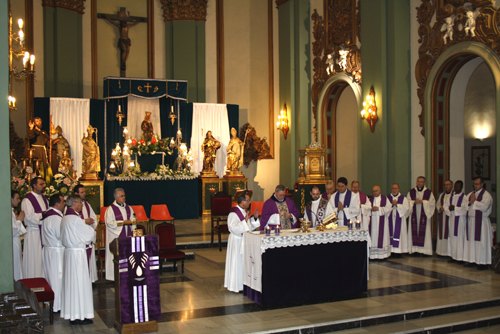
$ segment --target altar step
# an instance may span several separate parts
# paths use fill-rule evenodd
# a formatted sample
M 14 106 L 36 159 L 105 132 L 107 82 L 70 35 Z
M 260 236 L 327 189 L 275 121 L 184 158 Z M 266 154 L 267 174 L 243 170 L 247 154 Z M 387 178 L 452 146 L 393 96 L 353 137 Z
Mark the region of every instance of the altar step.
M 273 329 L 272 333 L 295 333 L 299 334 L 304 333 L 335 333 L 352 334 L 405 333 L 410 334 L 417 333 L 424 333 L 428 334 L 437 333 L 453 333 L 477 329 L 469 333 L 483 333 L 477 328 L 482 328 L 500 325 L 500 298 L 474 302 L 466 304 L 446 305 L 448 306 L 423 309 L 409 310 L 404 312 L 378 315 L 369 317 L 361 317 L 308 326 L 285 328 L 277 331 Z M 500 331 L 492 331 L 496 333 Z

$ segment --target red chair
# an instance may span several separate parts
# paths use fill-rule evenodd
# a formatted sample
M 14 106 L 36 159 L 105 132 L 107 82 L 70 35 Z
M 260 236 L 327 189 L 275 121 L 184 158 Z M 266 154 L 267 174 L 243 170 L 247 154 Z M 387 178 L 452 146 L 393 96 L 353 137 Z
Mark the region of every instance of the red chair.
M 136 220 L 138 223 L 145 222 L 149 222 L 149 218 L 148 218 L 143 205 L 131 205 L 132 210 L 133 209 L 136 219 Z
M 105 214 L 108 207 L 106 206 L 104 206 L 100 208 L 99 222 L 100 222 L 104 223 L 105 221 Z
M 49 302 L 49 318 L 50 324 L 53 324 L 53 320 L 54 318 L 53 313 L 53 309 L 54 293 L 52 289 L 48 283 L 45 278 L 38 277 L 34 278 L 21 279 L 17 281 L 22 285 L 24 289 L 33 291 L 35 295 L 36 299 L 38 303 L 42 303 Z
M 252 201 L 251 204 L 250 211 L 252 216 L 254 214 L 255 210 L 259 210 L 258 211 L 259 218 L 262 214 L 262 210 L 264 205 L 264 201 Z
M 217 192 L 211 199 L 211 245 L 213 245 L 214 234 L 217 230 L 219 246 L 219 251 L 223 250 L 222 249 L 221 238 L 221 232 L 228 232 L 227 219 L 228 214 L 231 212 L 232 205 L 232 201 L 231 197 L 223 192 Z M 220 223 L 226 220 L 226 224 L 222 224 Z
M 170 222 L 175 223 L 175 218 L 171 216 L 167 204 L 153 204 L 151 207 L 150 219 L 151 227 L 151 232 L 153 232 L 155 227 L 155 223 L 164 222 Z
M 181 273 L 184 273 L 184 260 L 186 256 L 184 252 L 177 250 L 176 241 L 175 225 L 171 223 L 162 223 L 156 226 L 155 230 L 159 240 L 159 258 L 165 260 L 174 262 L 174 270 L 177 271 L 176 263 L 180 260 L 181 261 Z

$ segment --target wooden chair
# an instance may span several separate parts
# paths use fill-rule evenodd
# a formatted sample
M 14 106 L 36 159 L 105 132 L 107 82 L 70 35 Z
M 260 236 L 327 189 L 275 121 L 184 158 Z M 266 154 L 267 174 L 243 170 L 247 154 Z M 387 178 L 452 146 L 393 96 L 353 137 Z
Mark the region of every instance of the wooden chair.
M 155 230 L 159 240 L 159 257 L 161 260 L 172 261 L 174 262 L 174 270 L 177 271 L 177 267 L 176 265 L 177 261 L 181 260 L 181 273 L 184 273 L 184 265 L 185 253 L 181 251 L 177 250 L 176 241 L 175 225 L 171 223 L 162 223 L 156 226 Z
M 223 250 L 222 249 L 221 238 L 221 232 L 228 232 L 227 217 L 231 210 L 232 206 L 232 201 L 231 197 L 223 192 L 219 192 L 214 195 L 211 199 L 211 245 L 213 245 L 214 237 L 214 233 L 217 232 L 218 236 L 219 247 L 219 251 Z M 225 221 L 225 225 L 221 223 Z
M 34 292 L 36 299 L 38 303 L 42 303 L 49 302 L 49 318 L 50 324 L 53 324 L 54 317 L 53 312 L 54 293 L 52 289 L 46 279 L 42 277 L 33 278 L 21 279 L 17 281 L 27 290 L 30 290 Z
M 105 274 L 106 240 L 106 225 L 103 221 L 99 221 L 96 230 L 96 240 L 95 247 L 97 266 L 98 275 L 98 279 L 104 279 Z
M 155 230 L 155 225 L 162 222 L 170 222 L 175 223 L 175 218 L 170 215 L 169 209 L 167 204 L 154 204 L 151 206 L 150 217 L 150 230 L 152 234 Z

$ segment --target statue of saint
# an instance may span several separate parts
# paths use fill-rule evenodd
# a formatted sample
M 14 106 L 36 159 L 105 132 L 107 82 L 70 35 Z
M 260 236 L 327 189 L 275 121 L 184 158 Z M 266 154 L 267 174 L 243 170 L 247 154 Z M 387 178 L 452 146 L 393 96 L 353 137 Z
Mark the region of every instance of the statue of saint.
M 237 136 L 237 131 L 235 128 L 231 128 L 231 139 L 227 147 L 227 165 L 226 167 L 230 174 L 234 174 L 238 175 L 241 174 L 239 170 L 243 164 L 243 148 L 244 144 Z
M 40 170 L 39 171 L 41 176 L 45 177 L 48 166 L 48 158 L 47 145 L 50 139 L 46 131 L 42 130 L 42 120 L 40 117 L 36 117 L 28 122 L 28 135 L 30 146 L 31 151 L 30 155 L 30 159 L 34 159 L 39 161 Z
M 207 131 L 206 136 L 202 145 L 201 148 L 204 154 L 203 163 L 203 167 L 202 174 L 208 174 L 215 175 L 214 167 L 216 156 L 217 150 L 221 147 L 221 143 L 213 137 L 211 131 Z
M 69 141 L 68 143 L 67 139 L 62 135 L 62 129 L 59 125 L 54 129 L 53 127 L 51 130 L 51 135 L 57 135 L 56 138 L 51 139 L 51 145 L 52 149 L 51 154 L 51 164 L 52 170 L 58 170 L 59 164 L 63 157 L 64 151 L 68 151 L 67 153 L 69 158 L 71 158 Z
M 145 117 L 141 124 L 141 129 L 143 132 L 142 140 L 143 139 L 147 142 L 151 141 L 154 134 L 153 125 L 151 121 L 151 112 L 147 111 L 145 113 Z
M 57 170 L 61 173 L 69 175 L 71 178 L 76 179 L 76 172 L 73 168 L 73 162 L 69 154 L 69 150 L 63 150 L 63 155 L 59 162 L 58 168 Z
M 87 128 L 87 134 L 82 138 L 81 142 L 83 145 L 82 168 L 82 179 L 87 180 L 93 180 L 98 179 L 98 172 L 100 172 L 100 152 L 99 147 L 93 136 L 95 132 L 97 137 L 96 129 L 90 125 Z

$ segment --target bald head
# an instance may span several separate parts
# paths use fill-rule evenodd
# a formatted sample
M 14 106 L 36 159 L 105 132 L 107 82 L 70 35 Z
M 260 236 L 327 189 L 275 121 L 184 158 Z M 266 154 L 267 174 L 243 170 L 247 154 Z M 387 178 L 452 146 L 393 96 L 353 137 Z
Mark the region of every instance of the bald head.
M 373 197 L 377 197 L 381 195 L 381 187 L 378 185 L 374 185 L 372 188 L 372 193 Z

